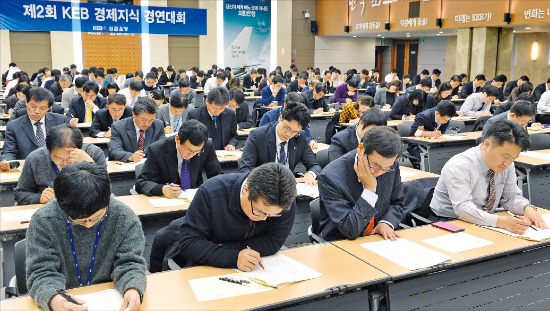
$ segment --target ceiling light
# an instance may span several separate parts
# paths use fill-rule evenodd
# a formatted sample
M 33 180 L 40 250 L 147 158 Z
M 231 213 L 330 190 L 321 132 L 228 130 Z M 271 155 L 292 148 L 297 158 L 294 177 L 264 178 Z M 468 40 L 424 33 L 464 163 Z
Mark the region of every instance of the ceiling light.
M 358 36 L 354 35 L 353 38 L 356 38 Z
M 381 34 L 376 35 L 379 37 L 381 37 Z
M 441 31 L 440 30 L 439 34 L 443 34 L 445 32 Z
M 439 32 L 438 34 L 435 35 L 440 36 Z
M 533 28 L 529 27 L 525 27 L 525 30 L 531 30 Z

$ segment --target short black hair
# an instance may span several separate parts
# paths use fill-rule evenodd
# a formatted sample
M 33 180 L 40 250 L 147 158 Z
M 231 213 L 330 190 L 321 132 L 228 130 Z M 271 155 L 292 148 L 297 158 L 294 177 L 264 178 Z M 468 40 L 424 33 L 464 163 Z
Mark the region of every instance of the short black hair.
M 434 69 L 432 70 L 432 74 L 440 75 L 441 73 L 441 71 L 440 70 L 436 68 L 437 69 Z
M 143 71 L 138 71 L 140 70 L 136 71 L 134 74 L 134 77 L 137 77 L 138 76 L 142 78 L 144 77 L 144 75 Z
M 411 76 L 409 74 L 405 74 L 405 76 L 404 74 L 402 78 L 403 80 L 408 78 L 411 79 Z
M 156 114 L 157 114 L 158 110 L 157 104 L 155 103 L 153 99 L 146 97 L 142 97 L 138 98 L 134 105 L 133 110 L 134 115 L 140 115 L 141 113 Z
M 429 75 L 430 74 L 428 70 L 427 69 L 423 69 L 421 72 L 421 75 Z
M 232 88 L 229 92 L 230 100 L 235 100 L 236 103 L 240 106 L 245 101 L 245 97 L 244 93 L 241 89 L 237 88 Z
M 84 76 L 83 77 L 79 77 L 74 80 L 74 85 L 78 88 L 82 88 L 84 84 L 88 81 L 88 78 Z
M 361 73 L 365 75 L 369 75 L 369 71 L 367 69 L 363 69 L 362 68 Z
M 374 68 L 370 71 L 373 73 L 378 73 L 379 71 L 379 69 L 378 68 Z
M 483 140 L 489 139 L 496 143 L 496 146 L 502 146 L 506 142 L 512 143 L 519 146 L 523 152 L 530 148 L 530 141 L 528 132 L 519 124 L 515 122 L 508 120 L 500 120 L 502 121 L 495 122 L 488 128 Z
M 83 88 L 83 92 L 89 93 L 87 92 L 94 91 L 97 95 L 99 92 L 99 88 L 98 84 L 94 81 L 90 81 L 92 80 L 85 82 L 82 88 Z
M 279 207 L 285 212 L 290 210 L 293 202 L 294 202 L 297 194 L 295 177 L 288 167 L 287 167 L 275 162 L 270 162 L 254 168 L 248 176 L 246 181 L 248 186 L 249 192 L 248 199 L 254 201 L 258 199 L 262 200 L 266 205 Z
M 394 68 L 395 69 L 392 69 L 390 73 L 398 73 L 398 70 Z
M 475 77 L 476 80 L 481 81 L 486 81 L 486 78 L 484 74 L 477 74 Z
M 31 100 L 34 100 L 38 102 L 43 101 L 48 101 L 48 107 L 51 107 L 54 103 L 55 100 L 53 95 L 50 91 L 45 88 L 39 87 L 32 87 L 26 95 L 26 100 L 28 104 Z
M 319 81 L 316 85 L 315 83 L 314 89 L 316 93 L 326 93 L 326 88 L 324 83 L 320 82 Z
M 426 79 L 421 79 L 419 83 L 421 86 L 422 87 L 431 87 L 431 80 L 428 78 L 424 78 Z
M 425 94 L 427 93 L 420 89 L 414 89 L 408 96 L 407 104 L 411 110 L 412 108 L 413 102 L 415 99 L 419 101 L 419 106 L 424 106 L 424 104 L 426 100 L 427 95 Z
M 208 138 L 208 128 L 204 124 L 197 120 L 191 119 L 184 122 L 181 126 L 179 130 L 178 135 L 180 142 L 180 144 L 184 144 L 188 140 L 192 145 L 197 146 L 207 142 Z
M 493 78 L 493 81 L 497 82 L 501 82 L 506 83 L 507 79 L 508 78 L 504 75 L 498 75 Z
M 524 75 L 522 76 L 517 80 L 520 80 L 528 82 L 530 81 L 528 77 Z
M 456 114 L 456 108 L 455 104 L 448 100 L 442 100 L 435 108 L 438 113 L 439 111 L 439 113 L 441 117 L 445 116 L 450 117 L 454 117 Z
M 522 85 L 518 87 L 518 91 L 522 93 L 528 92 L 526 93 L 531 93 L 533 89 L 534 88 L 532 83 L 528 81 L 527 81 L 522 84 Z
M 156 81 L 157 77 L 157 73 L 153 72 L 150 72 L 146 74 L 145 79 L 155 79 Z
M 287 102 L 286 106 L 283 109 L 281 115 L 283 120 L 289 121 L 297 121 L 303 129 L 307 128 L 310 122 L 311 116 L 307 107 L 303 103 L 299 103 Z
M 374 106 L 374 101 L 373 97 L 369 96 L 370 95 L 367 95 L 360 97 L 356 103 L 357 104 L 353 107 L 356 109 L 358 109 L 360 104 L 361 105 L 368 106 L 369 108 L 373 108 Z
M 457 82 L 461 82 L 462 80 L 462 78 L 458 75 L 452 75 L 450 79 L 450 81 Z
M 71 69 L 76 68 L 77 68 L 76 64 L 71 64 L 70 67 Z
M 487 87 L 486 85 L 482 92 L 486 93 L 487 97 L 488 96 L 498 97 L 499 93 L 498 88 L 492 85 L 488 85 Z
M 47 134 L 45 141 L 47 149 L 51 152 L 53 150 L 67 147 L 72 148 L 76 148 L 81 149 L 83 142 L 83 137 L 80 129 L 74 126 L 67 124 L 61 124 L 50 129 Z
M 135 80 L 131 82 L 129 86 L 130 90 L 140 91 L 143 90 L 143 83 L 140 81 Z
M 217 74 L 216 78 L 224 81 L 226 80 L 226 76 L 225 73 L 221 72 Z
M 522 93 L 517 97 L 516 101 L 520 100 L 524 100 L 528 101 L 532 103 L 534 103 L 535 100 L 533 95 L 529 93 Z
M 99 70 L 95 72 L 95 76 L 97 77 L 101 77 L 104 78 L 105 76 L 104 72 L 103 71 L 99 71 Z
M 279 83 L 283 84 L 284 83 L 284 79 L 283 81 L 282 77 L 278 76 L 274 76 L 272 80 L 272 84 L 276 84 Z
M 110 68 L 108 69 L 107 70 L 107 74 L 115 74 L 117 73 L 117 69 L 115 68 Z
M 150 93 L 153 100 L 163 100 L 163 105 L 165 102 L 165 96 L 163 91 L 151 91 Z
M 360 121 L 362 121 L 363 127 L 363 129 L 368 126 L 370 125 L 381 126 L 387 126 L 387 117 L 383 111 L 377 108 L 373 108 L 369 109 L 361 116 Z
M 168 65 L 166 69 L 166 71 L 169 71 L 174 72 L 175 71 L 172 65 Z
M 284 100 L 286 104 L 292 103 L 297 104 L 295 103 L 300 103 L 304 104 L 305 102 L 304 96 L 299 92 L 291 92 L 287 93 Z
M 180 88 L 189 87 L 191 86 L 191 84 L 189 80 L 188 77 L 184 77 L 186 78 L 179 79 L 178 83 L 178 87 Z
M 209 91 L 207 95 L 207 99 L 210 104 L 214 104 L 219 106 L 223 106 L 228 104 L 229 100 L 229 94 L 228 90 L 224 87 L 215 87 Z
M 107 207 L 110 203 L 111 187 L 109 176 L 106 167 L 95 163 L 85 162 L 78 162 L 66 166 L 54 180 L 55 196 L 59 206 L 64 213 L 73 220 L 87 218 L 102 209 Z M 85 197 L 81 196 L 84 188 L 87 192 Z
M 399 157 L 401 153 L 403 147 L 402 146 L 401 138 L 397 132 L 393 129 L 389 127 L 385 126 L 378 126 L 368 131 L 363 138 L 362 141 L 365 151 L 365 155 L 370 155 L 375 151 L 382 156 L 386 158 L 391 158 L 395 156 Z
M 175 92 L 170 98 L 169 105 L 174 107 L 177 108 L 183 108 L 187 109 L 189 104 L 189 102 L 186 96 L 180 92 Z
M 81 75 L 87 77 L 89 73 L 89 70 L 87 69 L 82 69 L 81 71 Z
M 347 82 L 348 86 L 352 87 L 357 89 L 358 85 L 358 83 L 357 79 L 351 78 L 353 79 L 351 79 Z
M 514 113 L 516 116 L 520 117 L 524 116 L 528 116 L 532 117 L 536 115 L 537 111 L 536 110 L 536 105 L 535 105 L 531 102 L 524 100 L 516 100 L 510 109 L 510 113 Z
M 26 95 L 31 87 L 30 85 L 26 84 L 18 84 L 14 89 L 14 93 L 21 92 L 25 94 Z
M 126 105 L 126 96 L 117 93 L 115 94 L 110 94 L 107 98 L 107 104 L 109 104 L 114 103 L 120 105 Z
M 308 79 L 308 75 L 303 73 L 301 74 L 299 74 L 298 79 L 308 80 L 306 79 Z

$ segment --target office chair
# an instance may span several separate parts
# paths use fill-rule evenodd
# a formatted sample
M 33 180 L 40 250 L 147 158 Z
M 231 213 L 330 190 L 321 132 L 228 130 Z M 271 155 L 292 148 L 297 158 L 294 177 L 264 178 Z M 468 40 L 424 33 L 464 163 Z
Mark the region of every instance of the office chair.
M 6 289 L 6 297 L 16 297 L 26 295 L 28 291 L 26 284 L 26 238 L 14 244 L 15 276 L 10 280 L 9 285 Z
M 329 151 L 328 149 L 324 149 L 317 152 L 316 157 L 318 162 L 322 169 L 323 168 L 330 163 L 330 161 L 329 156 Z

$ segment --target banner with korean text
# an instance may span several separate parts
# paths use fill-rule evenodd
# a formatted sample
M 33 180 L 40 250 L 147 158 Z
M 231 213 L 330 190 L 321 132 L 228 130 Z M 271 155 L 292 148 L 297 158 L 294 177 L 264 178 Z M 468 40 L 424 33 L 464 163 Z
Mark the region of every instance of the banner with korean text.
M 110 33 L 130 33 L 137 34 L 142 33 L 196 36 L 207 34 L 206 28 L 207 18 L 205 9 L 146 6 L 148 7 L 128 5 L 121 6 L 108 4 L 30 0 L 1 0 L 0 11 L 0 30 L 27 31 L 72 31 Z
M 224 62 L 225 66 L 231 67 L 233 72 L 237 76 L 241 76 L 252 69 L 261 67 L 269 69 L 271 56 L 271 0 L 251 0 L 247 1 L 239 0 L 224 0 L 223 4 L 224 8 Z

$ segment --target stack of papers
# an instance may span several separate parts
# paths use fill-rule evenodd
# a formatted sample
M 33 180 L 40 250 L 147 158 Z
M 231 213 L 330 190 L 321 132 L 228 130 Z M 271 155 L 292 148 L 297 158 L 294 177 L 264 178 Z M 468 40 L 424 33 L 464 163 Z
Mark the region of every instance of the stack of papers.
M 538 242 L 550 239 L 550 229 L 543 229 L 537 228 L 537 230 L 530 227 L 522 234 L 513 233 L 505 229 L 493 227 L 485 226 L 480 226 L 482 227 L 499 232 L 512 236 L 528 240 L 534 241 L 538 241 Z M 545 213 L 542 217 L 546 224 L 550 227 L 550 213 Z
M 387 240 L 376 242 L 363 243 L 361 246 L 411 271 L 430 267 L 442 263 L 451 259 L 448 255 L 435 251 L 408 240 L 400 238 L 395 241 Z
M 86 301 L 85 305 L 87 306 L 89 311 L 98 311 L 103 310 L 107 311 L 114 310 L 119 310 L 121 307 L 123 302 L 123 298 L 121 294 L 115 289 L 110 289 L 102 291 L 88 294 L 78 295 L 74 295 L 78 298 Z
M 264 256 L 262 264 L 265 270 L 258 266 L 251 272 L 246 272 L 236 269 L 235 270 L 244 276 L 260 284 L 278 288 L 297 282 L 316 278 L 321 276 L 322 274 L 280 253 L 274 255 L 265 257 Z
M 458 233 L 452 233 L 433 238 L 428 239 L 421 241 L 423 242 L 443 250 L 449 253 L 453 253 L 454 254 L 478 248 L 494 244 L 493 242 L 474 236 L 464 232 L 460 232 Z
M 2 212 L 2 221 L 5 222 L 25 221 L 29 221 L 34 213 L 39 209 L 37 208 L 35 209 L 30 209 L 14 211 L 6 212 Z
M 241 280 L 245 279 L 237 273 L 232 274 L 223 275 L 189 280 L 189 283 L 196 297 L 197 301 L 201 302 L 205 301 L 251 294 L 272 290 L 272 287 L 264 286 L 254 282 L 250 282 L 243 285 L 220 280 L 221 277 L 230 278 L 236 280 Z
M 304 183 L 297 183 L 296 185 L 297 191 L 297 195 L 300 196 L 305 196 L 313 198 L 318 198 L 319 196 L 318 186 L 311 186 L 307 185 Z

